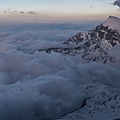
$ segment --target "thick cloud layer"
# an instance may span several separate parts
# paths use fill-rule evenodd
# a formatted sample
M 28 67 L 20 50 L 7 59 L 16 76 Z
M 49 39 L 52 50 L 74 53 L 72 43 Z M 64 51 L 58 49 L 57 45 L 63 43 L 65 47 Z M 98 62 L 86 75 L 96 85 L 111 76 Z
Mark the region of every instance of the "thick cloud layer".
M 3 120 L 45 120 L 49 118 L 53 119 L 68 112 L 80 107 L 84 99 L 93 96 L 92 90 L 88 95 L 86 92 L 87 87 L 91 86 L 91 85 L 97 88 L 95 95 L 99 95 L 102 91 L 110 95 L 108 87 L 115 87 L 120 85 L 119 79 L 120 77 L 120 71 L 115 68 L 106 65 L 95 63 L 88 63 L 90 64 L 85 63 L 79 55 L 74 57 L 70 56 L 63 56 L 62 54 L 56 53 L 47 54 L 43 52 L 39 53 L 37 50 L 41 48 L 45 48 L 53 45 L 57 45 L 59 46 L 61 42 L 55 42 L 55 40 L 52 42 L 49 40 L 55 39 L 54 35 L 56 35 L 58 39 L 61 34 L 61 30 L 47 30 L 46 35 L 43 35 L 43 31 L 35 31 L 37 32 L 29 31 L 24 31 L 19 33 L 7 32 L 1 32 L 0 35 L 0 119 Z M 62 36 L 66 36 L 73 31 L 69 31 L 66 35 L 62 33 Z M 62 41 L 61 39 L 57 41 Z
M 120 9 L 120 0 L 115 0 L 113 4 L 113 5 L 117 5 Z

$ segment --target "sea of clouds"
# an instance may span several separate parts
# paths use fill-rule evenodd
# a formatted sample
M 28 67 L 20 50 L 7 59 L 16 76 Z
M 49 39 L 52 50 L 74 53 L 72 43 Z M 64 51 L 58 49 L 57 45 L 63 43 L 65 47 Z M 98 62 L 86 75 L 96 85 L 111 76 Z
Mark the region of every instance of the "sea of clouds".
M 50 55 L 44 52 L 38 52 L 39 49 L 47 48 L 53 46 L 60 46 L 62 42 L 66 40 L 73 35 L 79 32 L 80 30 L 83 31 L 89 30 L 89 28 L 84 26 L 72 25 L 57 25 L 41 24 L 43 25 L 29 26 L 29 25 L 25 27 L 25 25 L 21 26 L 2 26 L 0 29 L 0 91 L 0 120 L 41 120 L 54 119 L 68 112 L 80 107 L 84 99 L 86 99 L 93 96 L 92 92 L 88 95 L 86 92 L 87 87 L 92 85 L 96 87 L 96 91 L 94 94 L 95 95 L 104 92 L 108 94 L 111 94 L 108 88 L 111 87 L 116 87 L 120 86 L 120 80 L 119 82 L 120 75 L 120 71 L 116 68 L 110 66 L 92 62 L 90 63 L 85 63 L 79 55 L 73 56 L 64 55 L 57 53 L 52 52 Z M 91 25 L 92 28 L 95 25 Z

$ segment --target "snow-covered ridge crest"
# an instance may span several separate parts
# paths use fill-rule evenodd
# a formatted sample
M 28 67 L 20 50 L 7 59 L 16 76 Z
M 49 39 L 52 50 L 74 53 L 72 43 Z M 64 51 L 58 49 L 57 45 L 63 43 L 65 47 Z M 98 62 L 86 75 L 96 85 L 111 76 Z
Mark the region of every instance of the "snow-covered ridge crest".
M 86 32 L 80 32 L 72 37 L 68 39 L 68 40 L 63 43 L 66 46 L 64 47 L 56 47 L 56 46 L 51 48 L 40 50 L 39 49 L 40 53 L 42 51 L 48 52 L 46 53 L 56 52 L 60 53 L 75 56 L 73 55 L 79 54 L 82 58 L 88 62 L 93 61 L 105 63 L 115 63 L 116 61 L 116 56 L 113 57 L 113 54 L 111 54 L 113 49 L 117 47 L 115 46 L 120 46 L 120 27 L 120 19 L 115 17 L 110 16 L 105 22 L 97 26 L 96 27 L 96 28 L 85 33 Z
M 113 16 L 109 16 L 109 18 L 101 25 L 106 26 L 108 26 L 109 29 L 116 30 L 119 32 L 120 32 L 120 18 L 118 18 Z

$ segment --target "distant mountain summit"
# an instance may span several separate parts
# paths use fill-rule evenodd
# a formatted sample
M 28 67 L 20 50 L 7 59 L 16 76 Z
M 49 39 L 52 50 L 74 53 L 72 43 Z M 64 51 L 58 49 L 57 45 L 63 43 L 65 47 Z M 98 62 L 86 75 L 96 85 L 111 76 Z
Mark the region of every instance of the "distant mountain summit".
M 113 48 L 116 44 L 120 43 L 120 19 L 115 17 L 110 16 L 105 22 L 99 25 L 93 30 L 91 30 L 87 33 L 83 33 L 81 32 L 74 36 L 70 38 L 65 42 L 63 43 L 65 44 L 69 44 L 73 43 L 76 44 L 80 43 L 84 40 L 87 41 L 85 40 L 90 40 L 94 43 L 100 43 L 104 41 L 107 42 L 108 45 L 112 47 L 113 45 Z
M 109 29 L 116 30 L 120 32 L 120 18 L 115 17 L 113 16 L 109 16 L 109 17 L 102 25 L 107 27 L 107 25 Z
M 115 57 L 111 56 L 109 51 L 113 48 L 118 45 L 120 45 L 120 19 L 116 17 L 110 16 L 105 22 L 99 25 L 94 29 L 89 31 L 90 32 L 84 33 L 86 32 L 81 32 L 68 39 L 68 40 L 63 43 L 66 46 L 64 47 L 55 47 L 42 50 L 38 50 L 41 52 L 42 51 L 46 51 L 47 53 L 51 53 L 51 51 L 57 52 L 60 53 L 69 55 L 73 55 L 80 54 L 82 58 L 86 60 L 88 62 L 93 61 L 105 63 L 108 62 L 115 62 Z

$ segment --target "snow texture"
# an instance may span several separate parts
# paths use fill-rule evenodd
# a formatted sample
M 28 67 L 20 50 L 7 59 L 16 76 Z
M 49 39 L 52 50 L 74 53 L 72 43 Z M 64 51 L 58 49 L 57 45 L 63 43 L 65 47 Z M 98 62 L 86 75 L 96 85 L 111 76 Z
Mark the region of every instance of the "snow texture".
M 113 16 L 109 16 L 109 17 L 103 24 L 103 26 L 108 26 L 110 28 L 108 29 L 118 30 L 120 33 L 120 18 L 115 17 Z

